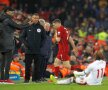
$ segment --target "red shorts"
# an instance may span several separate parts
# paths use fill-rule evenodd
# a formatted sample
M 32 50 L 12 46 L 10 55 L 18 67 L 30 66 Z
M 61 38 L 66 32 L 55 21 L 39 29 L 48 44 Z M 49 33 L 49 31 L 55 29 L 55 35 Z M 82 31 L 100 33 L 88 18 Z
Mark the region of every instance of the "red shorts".
M 68 50 L 67 52 L 58 51 L 57 58 L 62 61 L 69 61 L 70 60 L 70 56 L 67 54 L 69 54 Z

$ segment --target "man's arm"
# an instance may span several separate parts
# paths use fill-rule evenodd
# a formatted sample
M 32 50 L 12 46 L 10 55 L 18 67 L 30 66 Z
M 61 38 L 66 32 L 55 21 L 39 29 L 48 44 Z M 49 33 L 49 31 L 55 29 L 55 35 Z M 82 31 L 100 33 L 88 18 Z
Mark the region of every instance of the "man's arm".
M 41 36 L 43 42 L 46 38 L 46 33 L 44 28 L 42 26 L 42 35 Z
M 56 42 L 60 42 L 61 38 L 60 39 L 61 32 L 59 32 L 55 31 L 55 33 L 54 37 L 56 41 Z
M 76 77 L 79 76 L 88 75 L 92 70 L 93 68 L 91 63 L 85 70 L 81 72 L 75 71 L 73 72 Z
M 69 41 L 72 47 L 75 48 L 76 48 L 76 47 L 73 40 L 71 36 L 69 37 Z
M 69 36 L 69 41 L 72 47 L 73 47 L 73 51 L 76 57 L 78 54 L 78 50 L 77 49 L 71 36 Z
M 54 35 L 57 42 L 60 42 L 61 38 L 60 39 L 60 34 L 58 37 L 59 32 L 55 31 L 55 35 Z
M 27 49 L 29 47 L 27 43 L 27 39 L 26 41 L 27 35 L 27 30 L 23 30 L 23 31 L 20 36 L 20 40 L 23 42 Z
M 23 29 L 29 26 L 29 24 L 18 24 L 11 19 L 6 19 L 6 21 L 5 21 L 7 24 L 8 25 L 19 30 Z
M 43 27 L 40 29 L 42 29 L 41 40 L 41 48 L 44 44 L 46 39 L 46 33 Z

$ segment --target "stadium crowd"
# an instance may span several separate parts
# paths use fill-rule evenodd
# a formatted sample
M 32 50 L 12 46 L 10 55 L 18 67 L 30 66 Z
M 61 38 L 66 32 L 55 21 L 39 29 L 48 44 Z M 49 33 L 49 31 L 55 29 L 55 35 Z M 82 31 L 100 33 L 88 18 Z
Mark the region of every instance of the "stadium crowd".
M 37 4 L 34 4 L 33 10 L 30 10 L 30 7 L 28 3 L 24 4 L 24 2 L 17 5 L 17 0 L 16 1 L 16 2 L 13 0 L 13 2 L 11 2 L 11 7 L 19 10 L 15 10 L 12 19 L 15 23 L 20 24 L 25 24 L 29 22 L 30 26 L 34 23 L 30 22 L 35 14 L 33 12 L 38 13 L 39 17 L 39 23 L 43 28 L 43 29 L 46 34 L 47 41 L 45 42 L 44 43 L 43 47 L 40 49 L 41 53 L 40 60 L 40 64 L 38 70 L 39 76 L 37 75 L 33 81 L 38 82 L 47 80 L 44 78 L 49 78 L 51 74 L 53 74 L 58 77 L 62 78 L 66 77 L 70 75 L 71 70 L 81 69 L 82 70 L 86 69 L 88 65 L 89 64 L 94 61 L 94 53 L 99 50 L 102 50 L 107 63 L 108 63 L 108 4 L 107 0 L 45 0 L 48 2 L 37 2 Z M 53 27 L 52 22 L 58 18 L 61 20 L 62 25 L 67 28 L 68 31 L 70 36 L 72 37 L 76 47 L 77 52 L 77 56 L 74 52 L 74 48 L 70 45 L 70 49 L 69 53 L 70 59 L 71 69 L 66 68 L 66 67 L 61 64 L 59 66 L 59 72 L 58 74 L 54 73 L 56 72 L 54 65 L 54 61 L 58 51 L 58 43 L 56 42 L 55 35 L 55 31 Z M 10 73 L 14 72 L 13 71 L 21 73 L 19 74 L 25 78 L 25 73 L 27 73 L 28 69 L 25 65 L 27 62 L 25 58 L 25 54 L 27 57 L 26 49 L 30 47 L 27 47 L 25 42 L 21 39 L 23 35 L 23 39 L 24 37 L 24 30 L 19 30 L 19 28 L 15 28 L 14 37 L 15 44 L 15 48 L 13 52 L 13 59 L 10 65 Z M 107 64 L 105 70 L 105 76 L 108 76 L 108 64 Z M 30 76 L 34 77 L 34 73 L 32 76 L 31 74 L 35 72 L 34 71 L 30 66 Z M 29 43 L 33 43 L 34 45 L 36 44 L 32 42 L 33 38 L 29 37 L 31 42 Z M 25 81 L 25 83 L 29 83 L 29 79 Z M 35 49 L 34 46 L 30 44 L 33 48 L 35 53 Z M 35 61 L 32 66 L 36 68 L 35 65 Z M 31 29 L 35 27 L 33 26 L 32 25 Z M 34 35 L 31 32 L 30 35 Z M 32 53 L 28 51 L 30 55 Z M 5 81 L 0 81 L 0 82 L 4 82 Z M 38 43 L 42 40 L 36 42 L 38 42 Z M 35 59 L 34 57 L 33 55 L 33 59 Z M 34 54 L 38 55 L 37 53 Z M 44 42 L 40 43 L 43 44 L 43 43 Z M 30 64 L 30 63 L 31 62 L 27 63 Z M 1 62 L 0 65 L 1 67 Z

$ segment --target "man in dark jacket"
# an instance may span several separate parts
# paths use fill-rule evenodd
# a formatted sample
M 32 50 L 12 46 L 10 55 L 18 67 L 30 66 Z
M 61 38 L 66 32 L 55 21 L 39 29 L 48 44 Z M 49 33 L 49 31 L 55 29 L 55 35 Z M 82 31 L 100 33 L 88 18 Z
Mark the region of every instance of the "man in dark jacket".
M 0 67 L 1 69 L 0 82 L 2 82 L 14 84 L 10 79 L 9 81 L 9 75 L 10 65 L 12 60 L 12 56 L 14 48 L 14 38 L 13 34 L 15 30 L 16 29 L 20 29 L 20 30 L 26 27 L 28 27 L 28 23 L 27 25 L 19 25 L 12 20 L 13 14 L 14 16 L 13 9 L 9 7 L 6 7 L 4 10 L 4 14 L 3 12 L 1 16 L 0 14 L 0 19 L 3 26 L 1 27 L 4 27 L 0 29 L 2 29 L 0 37 L 0 52 L 2 55 L 2 59 Z
M 21 36 L 21 39 L 24 44 L 26 48 L 25 57 L 25 79 L 24 83 L 29 83 L 30 77 L 31 65 L 34 59 L 34 61 L 33 65 L 34 63 L 33 72 L 34 70 L 33 74 L 35 74 L 31 76 L 33 76 L 32 79 L 33 82 L 38 82 L 40 79 L 40 74 L 39 76 L 40 72 L 40 49 L 43 44 L 42 42 L 43 42 L 46 36 L 45 33 L 43 26 L 40 25 L 39 20 L 39 16 L 38 14 L 34 14 L 31 18 L 31 22 L 33 22 L 33 24 L 24 30 Z
M 50 31 L 50 24 L 47 22 L 45 22 L 44 28 L 46 32 L 46 39 L 44 40 L 44 44 L 41 48 L 41 72 L 40 73 L 41 77 L 41 81 L 46 81 L 45 76 L 47 66 L 49 58 L 50 58 L 51 54 L 52 38 L 52 35 Z

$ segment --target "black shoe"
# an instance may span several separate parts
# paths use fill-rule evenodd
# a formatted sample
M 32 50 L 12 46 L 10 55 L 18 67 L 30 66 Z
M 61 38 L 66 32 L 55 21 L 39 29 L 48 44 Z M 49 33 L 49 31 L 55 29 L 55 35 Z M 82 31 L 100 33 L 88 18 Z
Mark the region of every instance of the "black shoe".
M 43 82 L 48 80 L 44 79 L 46 78 L 41 78 L 41 82 L 42 80 Z
M 48 80 L 44 78 L 44 81 L 46 81 Z
M 39 80 L 35 80 L 35 83 L 41 83 L 41 82 L 40 78 Z
M 29 80 L 25 80 L 24 83 L 29 83 Z

